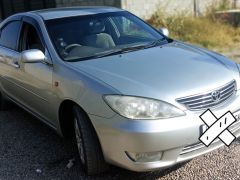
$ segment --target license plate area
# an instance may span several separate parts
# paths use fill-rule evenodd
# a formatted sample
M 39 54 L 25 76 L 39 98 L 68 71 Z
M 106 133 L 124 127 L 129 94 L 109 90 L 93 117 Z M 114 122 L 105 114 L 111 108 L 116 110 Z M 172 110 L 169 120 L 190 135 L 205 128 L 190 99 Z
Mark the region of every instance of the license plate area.
M 231 125 L 229 129 L 233 132 L 234 132 L 239 129 L 240 125 L 240 111 L 238 111 L 234 113 L 233 114 L 237 121 L 238 122 L 235 122 L 232 126 Z
M 237 121 L 236 123 L 240 121 L 240 110 L 234 113 L 233 114 Z
M 239 110 L 235 112 L 234 111 L 233 115 L 236 119 L 237 121 L 229 127 L 229 130 L 232 130 L 230 131 L 235 132 L 238 128 L 239 130 L 240 124 L 240 110 Z M 200 128 L 200 136 L 208 129 L 207 125 L 203 124 L 205 125 L 201 125 Z

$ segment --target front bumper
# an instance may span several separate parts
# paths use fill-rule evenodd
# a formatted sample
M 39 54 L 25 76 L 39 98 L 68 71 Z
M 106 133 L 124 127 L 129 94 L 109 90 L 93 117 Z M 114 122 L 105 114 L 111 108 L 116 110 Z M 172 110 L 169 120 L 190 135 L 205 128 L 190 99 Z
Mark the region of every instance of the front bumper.
M 141 172 L 168 167 L 180 162 L 185 161 L 214 150 L 224 145 L 220 140 L 217 140 L 208 147 L 199 142 L 199 138 L 202 134 L 201 129 L 203 123 L 199 117 L 203 112 L 186 111 L 186 116 L 176 118 L 161 120 L 130 120 L 117 115 L 109 119 L 98 117 L 93 115 L 89 115 L 97 132 L 102 148 L 105 159 L 109 163 L 131 170 Z M 229 101 L 216 109 L 212 110 L 215 115 L 219 118 L 229 110 L 234 113 L 240 110 L 240 92 L 238 91 L 234 97 Z M 160 160 L 152 162 L 134 162 L 125 152 L 141 153 L 162 152 L 162 155 Z M 236 137 L 240 137 L 240 123 L 236 122 L 229 129 Z

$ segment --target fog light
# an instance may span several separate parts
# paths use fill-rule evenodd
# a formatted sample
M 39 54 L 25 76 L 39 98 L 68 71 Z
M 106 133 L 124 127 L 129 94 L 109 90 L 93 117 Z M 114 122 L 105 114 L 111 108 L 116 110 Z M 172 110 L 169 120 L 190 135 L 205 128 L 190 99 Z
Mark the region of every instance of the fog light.
M 138 153 L 126 152 L 127 156 L 132 160 L 136 162 L 153 162 L 160 161 L 162 157 L 162 154 L 164 153 L 160 152 L 152 152 Z

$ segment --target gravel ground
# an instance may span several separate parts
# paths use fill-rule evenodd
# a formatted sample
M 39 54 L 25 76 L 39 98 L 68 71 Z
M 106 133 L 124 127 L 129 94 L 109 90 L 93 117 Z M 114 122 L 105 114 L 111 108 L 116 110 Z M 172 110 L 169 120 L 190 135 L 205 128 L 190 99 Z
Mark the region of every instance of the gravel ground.
M 35 118 L 19 108 L 15 107 L 7 112 L 0 112 L 0 180 L 17 179 L 70 179 L 148 179 L 163 179 L 161 180 L 171 179 L 240 179 L 240 140 L 238 140 L 229 148 L 225 147 L 204 156 L 197 158 L 186 164 L 162 171 L 151 173 L 135 173 L 113 167 L 111 169 L 108 173 L 95 177 L 87 177 L 81 170 L 78 158 L 73 167 L 69 169 L 66 166 L 71 158 L 77 158 L 65 149 L 61 138 L 50 129 L 41 123 Z

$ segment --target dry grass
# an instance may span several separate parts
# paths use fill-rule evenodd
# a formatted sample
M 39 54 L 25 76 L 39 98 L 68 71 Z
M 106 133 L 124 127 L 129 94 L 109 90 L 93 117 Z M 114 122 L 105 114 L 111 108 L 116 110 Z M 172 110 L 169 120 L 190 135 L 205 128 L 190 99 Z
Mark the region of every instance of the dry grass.
M 176 39 L 182 40 L 188 42 L 200 45 L 209 48 L 219 48 L 228 46 L 232 46 L 240 42 L 240 30 L 231 26 L 231 25 L 220 22 L 209 16 L 198 18 L 189 17 L 182 14 L 171 16 L 165 17 L 160 11 L 154 15 L 148 22 L 158 28 L 163 27 L 167 27 L 170 31 L 170 36 Z

